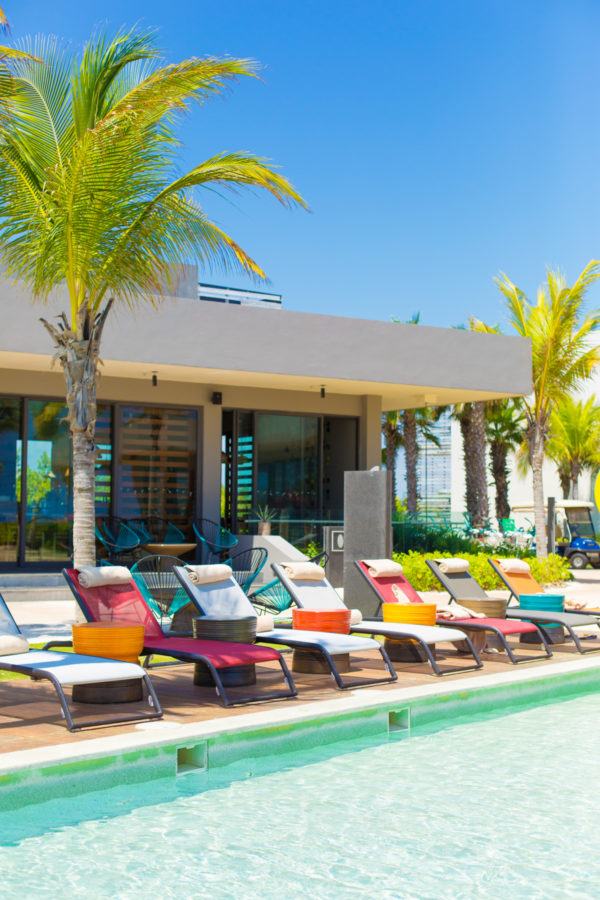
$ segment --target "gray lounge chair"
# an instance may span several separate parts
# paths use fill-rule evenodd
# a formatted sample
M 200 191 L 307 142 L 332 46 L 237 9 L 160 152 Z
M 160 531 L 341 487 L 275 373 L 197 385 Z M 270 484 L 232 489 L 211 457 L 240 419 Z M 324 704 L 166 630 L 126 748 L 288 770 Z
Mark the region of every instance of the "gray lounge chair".
M 591 616 L 587 617 L 567 613 L 532 610 L 522 611 L 515 607 L 507 607 L 506 618 L 528 622 L 536 625 L 544 639 L 545 645 L 558 643 L 549 627 L 555 624 L 562 626 L 573 641 L 578 652 L 583 653 L 600 651 L 600 646 L 596 645 L 585 649 L 574 630 L 575 627 L 597 625 L 597 619 Z M 454 600 L 468 605 L 468 599 L 487 600 L 490 598 L 469 571 L 450 573 L 442 573 L 436 561 L 432 560 L 426 560 L 429 566 Z
M 142 667 L 133 663 L 78 654 L 38 650 L 27 650 L 27 642 L 20 631 L 4 600 L 0 594 L 0 637 L 7 639 L 5 645 L 12 644 L 11 652 L 0 656 L 0 669 L 29 676 L 34 680 L 45 679 L 50 681 L 56 690 L 69 732 L 95 726 L 161 718 L 163 713 L 150 678 Z M 151 713 L 135 713 L 85 721 L 79 724 L 74 721 L 63 687 L 129 681 L 138 678 L 146 689 L 148 702 L 151 708 Z
M 320 655 L 325 662 L 339 690 L 353 689 L 358 687 L 384 683 L 397 680 L 397 676 L 388 655 L 382 645 L 373 639 L 341 634 L 281 628 L 277 628 L 258 633 L 257 642 L 284 646 L 303 651 L 311 651 Z M 174 567 L 174 572 L 201 615 L 228 618 L 257 616 L 256 612 L 240 586 L 232 576 L 224 580 L 210 584 L 196 585 L 192 582 L 185 567 Z M 382 656 L 388 675 L 384 678 L 356 679 L 346 682 L 342 678 L 335 660 L 336 656 L 363 651 L 377 651 Z
M 437 676 L 478 669 L 483 665 L 467 633 L 458 629 L 452 629 L 441 626 L 413 625 L 401 623 L 384 622 L 380 620 L 363 620 L 359 623 L 350 626 L 350 634 L 358 634 L 379 635 L 392 640 L 412 642 L 420 648 Z M 272 564 L 273 571 L 294 600 L 298 607 L 308 609 L 349 609 L 325 576 L 322 580 L 293 580 L 287 575 L 283 566 L 279 564 Z M 439 642 L 460 642 L 466 641 L 475 661 L 475 665 L 450 665 L 441 670 L 430 648 Z

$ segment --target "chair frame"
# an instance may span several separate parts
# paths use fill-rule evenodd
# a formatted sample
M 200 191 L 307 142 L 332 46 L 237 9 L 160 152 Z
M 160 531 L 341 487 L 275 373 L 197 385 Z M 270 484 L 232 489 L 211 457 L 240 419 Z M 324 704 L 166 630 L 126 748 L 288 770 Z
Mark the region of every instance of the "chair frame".
M 388 683 L 396 681 L 398 677 L 385 648 L 381 645 L 377 648 L 381 654 L 389 677 L 376 679 L 359 679 L 346 684 L 338 669 L 333 656 L 317 638 L 321 633 L 315 632 L 315 641 L 294 641 L 293 630 L 289 629 L 289 637 L 271 632 L 257 633 L 256 643 L 274 644 L 300 650 L 309 650 L 321 654 L 329 669 L 332 678 L 340 690 L 350 690 L 360 687 Z M 181 583 L 201 615 L 206 615 L 206 611 L 201 606 L 195 588 L 184 567 L 175 567 L 174 570 Z M 242 592 L 244 598 L 252 608 L 252 606 L 248 597 Z M 232 578 L 233 583 L 241 590 L 237 582 Z
M 500 630 L 489 625 L 477 625 L 477 619 L 469 620 L 469 627 L 478 630 L 489 630 L 497 637 L 504 648 L 511 662 L 517 664 L 549 658 L 553 655 L 549 645 L 550 643 L 544 630 L 536 623 L 532 622 L 536 627 L 540 638 L 540 643 L 545 651 L 544 653 L 532 655 L 515 656 L 514 652 L 510 646 L 506 637 Z M 427 559 L 426 563 L 441 584 L 455 602 L 459 599 L 456 594 L 455 588 L 450 580 L 444 577 L 444 573 L 440 571 L 438 563 L 434 560 Z M 487 595 L 470 572 L 470 577 L 481 592 L 481 599 L 487 599 Z M 449 627 L 461 627 L 450 622 Z M 462 622 L 464 628 L 464 620 Z
M 547 629 L 553 624 L 558 624 L 567 631 L 577 650 L 581 654 L 600 652 L 600 645 L 585 648 L 573 628 L 588 625 L 600 625 L 600 620 L 598 616 L 584 610 L 563 612 L 555 612 L 539 610 L 522 610 L 512 607 L 507 607 L 507 618 L 529 621 L 536 625 L 545 636 L 549 643 L 553 643 L 552 636 Z M 511 592 L 511 596 L 516 596 L 506 581 L 500 568 L 495 562 L 493 558 L 488 558 L 488 562 L 492 568 Z M 582 617 L 579 626 L 568 621 L 570 616 L 577 617 L 578 615 Z
M 250 695 L 235 699 L 231 699 L 228 695 L 219 673 L 220 667 L 216 667 L 210 658 L 203 653 L 178 650 L 174 647 L 152 646 L 152 642 L 148 639 L 148 644 L 144 643 L 143 654 L 146 658 L 144 664 L 144 668 L 148 669 L 153 655 L 159 655 L 168 656 L 179 662 L 193 663 L 200 662 L 205 664 L 213 678 L 217 695 L 225 707 L 244 705 L 255 702 L 291 698 L 297 696 L 297 691 L 291 674 L 283 657 L 279 654 L 278 659 L 288 690 L 274 691 L 257 695 Z M 80 591 L 71 574 L 74 570 L 63 569 L 62 573 L 87 621 L 95 621 Z M 139 596 L 151 615 L 153 615 L 135 583 L 132 578 L 132 583 Z M 54 642 L 53 646 L 72 646 L 72 642 Z M 167 644 L 171 639 L 175 644 L 178 639 L 165 637 Z M 222 644 L 227 642 L 214 641 L 205 643 Z M 157 627 L 161 627 L 157 621 Z M 251 664 L 252 660 L 247 663 Z
M 463 665 L 451 666 L 442 670 L 438 664 L 427 642 L 408 628 L 405 632 L 395 628 L 392 634 L 386 627 L 386 623 L 367 620 L 356 625 L 351 625 L 350 634 L 362 634 L 383 636 L 392 640 L 409 641 L 409 646 L 418 647 L 423 651 L 435 675 L 439 677 L 460 672 L 473 671 L 481 668 L 483 664 L 467 633 L 455 640 L 466 640 L 475 661 L 475 665 Z M 285 573 L 282 567 L 277 564 L 272 564 L 272 569 L 285 588 L 290 594 L 298 607 L 303 608 L 295 589 L 294 583 Z M 341 608 L 348 608 L 340 598 Z M 415 659 L 421 661 L 415 652 Z M 336 590 L 328 583 L 332 590 Z

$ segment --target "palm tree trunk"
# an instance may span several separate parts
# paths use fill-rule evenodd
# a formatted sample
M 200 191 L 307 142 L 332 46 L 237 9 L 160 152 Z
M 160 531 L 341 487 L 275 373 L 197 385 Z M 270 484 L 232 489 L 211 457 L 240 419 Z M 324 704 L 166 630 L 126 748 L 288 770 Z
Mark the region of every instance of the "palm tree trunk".
M 571 491 L 571 495 L 573 499 L 578 499 L 578 482 L 579 476 L 581 472 L 581 466 L 579 461 L 572 460 L 570 466 L 570 475 Z
M 496 515 L 501 531 L 502 529 L 502 521 L 510 517 L 510 506 L 508 500 L 508 479 L 509 475 L 507 463 L 507 449 L 504 443 L 497 441 L 492 441 L 490 446 L 491 454 L 491 471 L 494 479 L 496 491 L 495 504 Z
M 545 435 L 542 425 L 538 422 L 533 422 L 527 430 L 527 438 L 529 445 L 530 462 L 532 470 L 536 552 L 537 558 L 547 558 L 547 543 L 546 516 L 544 503 L 543 470 Z
M 465 477 L 465 502 L 468 513 L 472 524 L 476 514 L 476 493 L 475 482 L 473 476 L 473 472 L 469 463 L 471 455 L 471 424 L 472 407 L 470 406 L 461 413 L 460 422 L 460 426 L 463 444 L 463 450 Z
M 473 468 L 473 476 L 475 492 L 475 516 L 474 527 L 483 528 L 487 526 L 489 517 L 488 493 L 486 463 L 486 427 L 485 402 L 480 401 L 473 403 L 470 424 L 472 455 L 470 462 Z
M 391 428 L 384 426 L 385 446 L 385 462 L 387 470 L 392 474 L 392 497 L 395 499 L 397 495 L 396 474 L 397 440 Z
M 62 315 L 58 327 L 41 320 L 51 336 L 56 348 L 56 356 L 62 368 L 66 383 L 66 396 L 69 424 L 73 446 L 73 564 L 75 568 L 96 565 L 95 536 L 95 465 L 97 451 L 95 441 L 96 409 L 96 391 L 100 342 L 103 328 L 112 303 L 111 298 L 100 313 L 93 317 L 89 314 L 83 315 L 78 329 L 84 335 L 83 340 L 70 328 L 66 316 Z
M 417 465 L 418 455 L 417 428 L 415 414 L 414 410 L 404 410 L 402 414 L 404 442 L 406 471 L 407 499 L 407 511 L 413 513 L 417 511 L 418 494 Z

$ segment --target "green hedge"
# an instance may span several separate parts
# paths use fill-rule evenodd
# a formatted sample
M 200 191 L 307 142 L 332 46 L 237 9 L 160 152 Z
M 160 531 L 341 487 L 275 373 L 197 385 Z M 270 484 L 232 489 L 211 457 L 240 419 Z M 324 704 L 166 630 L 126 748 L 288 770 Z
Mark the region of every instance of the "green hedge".
M 412 551 L 408 553 L 394 553 L 393 558 L 403 566 L 405 576 L 416 590 L 427 591 L 433 590 L 438 591 L 444 590 L 425 562 L 427 558 L 431 559 L 450 558 L 452 554 L 443 552 L 422 554 Z M 543 585 L 569 581 L 573 577 L 567 560 L 563 557 L 553 554 L 544 559 L 527 558 L 534 578 Z M 461 553 L 460 558 L 468 559 L 471 573 L 485 590 L 501 589 L 505 587 L 488 562 L 489 553 Z

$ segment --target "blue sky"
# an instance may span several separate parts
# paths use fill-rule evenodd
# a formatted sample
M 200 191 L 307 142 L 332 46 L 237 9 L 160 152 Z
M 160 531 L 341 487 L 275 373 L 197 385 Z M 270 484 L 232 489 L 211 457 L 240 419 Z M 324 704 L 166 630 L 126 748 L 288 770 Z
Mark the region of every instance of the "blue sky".
M 224 199 L 209 193 L 202 199 L 209 214 L 259 262 L 271 277 L 271 289 L 283 294 L 286 308 L 386 320 L 393 316 L 406 319 L 419 310 L 423 325 L 458 325 L 474 314 L 491 323 L 503 323 L 503 303 L 492 278 L 502 270 L 532 297 L 548 266 L 562 268 L 571 282 L 591 258 L 600 257 L 600 140 L 597 99 L 600 82 L 600 3 L 583 0 L 397 0 L 305 0 L 296 4 L 285 0 L 219 0 L 208 3 L 186 0 L 105 0 L 101 2 L 2 0 L 15 38 L 38 31 L 58 34 L 79 46 L 98 24 L 112 31 L 124 25 L 157 26 L 167 61 L 195 55 L 228 55 L 254 58 L 263 65 L 262 82 L 247 78 L 226 97 L 194 111 L 181 127 L 183 167 L 224 150 L 248 151 L 271 158 L 301 191 L 312 212 L 286 211 L 270 199 L 245 195 Z M 202 280 L 250 286 L 246 279 L 217 272 L 200 274 Z M 599 287 L 589 294 L 591 302 L 600 304 Z

